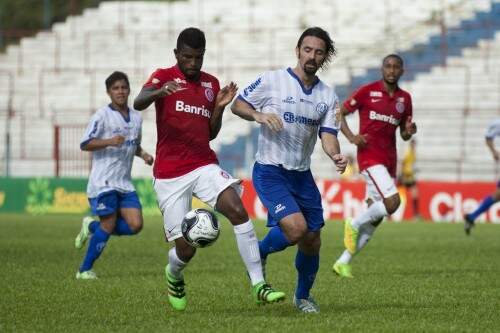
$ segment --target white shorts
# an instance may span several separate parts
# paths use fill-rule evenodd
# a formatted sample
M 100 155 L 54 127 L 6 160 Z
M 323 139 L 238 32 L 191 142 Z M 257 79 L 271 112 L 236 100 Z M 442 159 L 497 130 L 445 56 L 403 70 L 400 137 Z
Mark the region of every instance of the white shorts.
M 232 186 L 240 196 L 242 192 L 241 180 L 234 178 L 216 164 L 210 164 L 199 168 L 179 177 L 166 179 L 154 179 L 153 186 L 157 195 L 157 200 L 163 216 L 165 234 L 168 241 L 172 241 L 178 238 L 182 237 L 181 228 L 181 223 L 186 213 L 192 209 L 192 197 L 194 196 L 214 208 L 220 193 L 230 186 Z
M 366 189 L 366 194 L 365 199 L 371 199 L 374 201 L 379 201 L 398 193 L 398 190 L 395 184 L 395 180 L 391 177 L 387 169 L 384 165 L 379 164 L 370 167 L 362 171 L 361 173 L 364 177 L 367 184 Z

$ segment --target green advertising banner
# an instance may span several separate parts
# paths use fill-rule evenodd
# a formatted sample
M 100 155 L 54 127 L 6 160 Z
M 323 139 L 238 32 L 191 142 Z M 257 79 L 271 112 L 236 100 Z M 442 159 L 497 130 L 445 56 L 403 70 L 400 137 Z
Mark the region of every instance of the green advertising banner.
M 0 213 L 14 212 L 21 213 L 27 213 L 32 215 L 55 214 L 89 214 L 90 210 L 86 192 L 87 180 L 82 178 L 8 178 L 0 177 Z M 143 214 L 146 216 L 157 216 L 161 215 L 156 201 L 156 196 L 150 179 L 138 179 L 133 181 L 143 208 Z

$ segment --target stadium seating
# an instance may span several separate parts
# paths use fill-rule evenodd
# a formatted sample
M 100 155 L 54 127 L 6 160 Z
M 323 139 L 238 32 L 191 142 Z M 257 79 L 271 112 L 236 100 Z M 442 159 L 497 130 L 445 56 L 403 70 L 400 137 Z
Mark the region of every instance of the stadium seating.
M 490 179 L 495 171 L 483 142 L 482 134 L 487 123 L 498 114 L 500 106 L 500 37 L 497 32 L 500 12 L 500 2 L 487 0 L 472 1 L 450 0 L 445 2 L 431 1 L 387 0 L 383 2 L 360 0 L 355 5 L 339 0 L 288 0 L 284 10 L 281 2 L 258 0 L 239 1 L 191 0 L 170 2 L 131 1 L 103 2 L 98 8 L 88 9 L 80 16 L 70 17 L 64 22 L 8 48 L 6 53 L 0 55 L 0 137 L 4 138 L 7 105 L 10 95 L 14 116 L 11 120 L 12 158 L 16 165 L 12 175 L 53 175 L 53 124 L 85 124 L 91 112 L 108 101 L 103 84 L 104 78 L 113 70 L 123 70 L 129 74 L 134 97 L 151 71 L 174 63 L 173 50 L 178 32 L 189 25 L 202 27 L 208 36 L 204 69 L 215 74 L 224 82 L 235 80 L 241 88 L 265 70 L 295 65 L 294 45 L 304 26 L 321 25 L 331 32 L 339 51 L 338 56 L 321 77 L 344 97 L 353 87 L 377 77 L 380 58 L 389 52 L 401 52 L 410 67 L 402 85 L 413 93 L 416 118 L 419 123 L 418 146 L 420 177 L 428 179 Z M 248 176 L 255 149 L 256 127 L 226 112 L 221 133 L 213 143 L 223 166 L 241 176 Z M 335 177 L 332 165 L 318 145 L 313 156 L 313 170 L 318 177 Z M 151 107 L 145 114 L 143 146 L 153 152 L 156 138 L 153 112 Z M 444 58 L 439 19 L 442 9 L 447 28 L 446 53 Z M 150 170 L 139 162 L 133 172 L 138 175 L 150 175 Z M 354 148 L 341 137 L 344 152 L 354 153 Z M 13 77 L 14 90 L 9 93 L 8 75 Z M 29 167 L 31 160 L 38 160 L 36 171 Z M 349 119 L 351 126 L 357 127 L 357 119 Z M 4 154 L 5 144 L 0 144 L 0 154 Z

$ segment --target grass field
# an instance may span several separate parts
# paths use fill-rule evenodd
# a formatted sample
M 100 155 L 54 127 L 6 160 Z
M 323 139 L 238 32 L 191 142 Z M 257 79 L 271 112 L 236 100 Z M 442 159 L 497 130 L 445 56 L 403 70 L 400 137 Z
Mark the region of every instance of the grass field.
M 354 332 L 433 331 L 500 331 L 500 225 L 479 225 L 468 239 L 464 234 L 461 225 L 414 223 L 397 224 L 385 223 L 362 253 L 354 260 L 353 271 L 356 279 L 342 280 L 331 274 L 331 266 L 341 251 L 341 223 L 330 223 L 324 228 L 320 269 L 313 293 L 321 307 L 320 315 L 302 315 L 291 304 L 296 276 L 293 264 L 295 248 L 269 257 L 267 270 L 270 283 L 287 293 L 288 299 L 283 303 L 259 307 L 251 300 L 249 285 L 239 257 L 231 228 L 225 223 L 220 239 L 213 247 L 201 250 L 185 272 L 189 302 L 187 310 L 181 314 L 170 309 L 166 299 L 163 271 L 166 260 L 166 248 L 159 219 L 147 219 L 142 233 L 136 237 L 111 238 L 105 252 L 94 268 L 101 279 L 94 281 L 76 281 L 74 276 L 84 252 L 73 249 L 73 239 L 79 229 L 80 218 L 76 216 L 31 217 L 24 215 L 0 215 L 0 278 L 2 289 L 0 296 L 0 332 L 21 331 L 52 332 L 109 331 L 180 332 L 319 332 L 344 331 Z M 262 222 L 257 222 L 257 229 L 260 236 L 266 232 Z

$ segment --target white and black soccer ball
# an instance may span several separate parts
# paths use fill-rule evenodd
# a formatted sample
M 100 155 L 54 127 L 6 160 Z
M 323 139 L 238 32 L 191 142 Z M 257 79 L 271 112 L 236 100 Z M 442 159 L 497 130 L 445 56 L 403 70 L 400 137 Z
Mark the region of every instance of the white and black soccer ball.
M 216 216 L 210 210 L 200 209 L 191 210 L 185 215 L 181 225 L 182 234 L 185 240 L 194 247 L 201 248 L 206 247 L 214 243 L 217 239 L 220 233 L 219 224 Z

